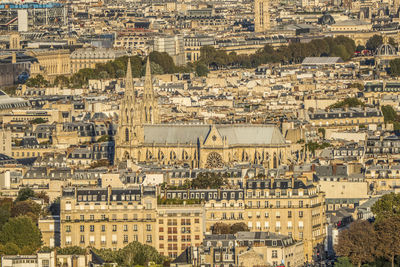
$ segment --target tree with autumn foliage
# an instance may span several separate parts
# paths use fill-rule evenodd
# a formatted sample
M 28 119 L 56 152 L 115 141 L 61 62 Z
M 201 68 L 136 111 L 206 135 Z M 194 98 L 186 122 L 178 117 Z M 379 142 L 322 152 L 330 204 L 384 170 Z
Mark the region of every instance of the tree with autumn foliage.
M 335 248 L 336 254 L 342 257 L 346 257 L 355 265 L 359 267 L 365 263 L 373 262 L 377 251 L 378 241 L 377 234 L 375 230 L 373 225 L 367 221 L 357 221 L 352 223 L 349 228 L 344 230 L 340 232 L 338 239 L 338 243 Z
M 380 221 L 375 224 L 375 228 L 377 233 L 377 237 L 378 241 L 376 255 L 383 257 L 391 262 L 391 266 L 394 267 L 395 265 L 395 257 L 400 255 L 400 217 L 396 216 L 391 216 Z

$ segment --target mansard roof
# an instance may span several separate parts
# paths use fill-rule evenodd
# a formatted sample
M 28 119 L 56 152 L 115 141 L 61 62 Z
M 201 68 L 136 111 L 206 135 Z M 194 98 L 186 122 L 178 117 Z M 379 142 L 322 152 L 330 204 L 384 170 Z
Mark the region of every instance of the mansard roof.
M 262 145 L 285 144 L 285 140 L 278 128 L 273 125 L 260 125 L 239 124 L 235 125 L 215 125 L 215 127 L 221 136 L 221 137 L 226 138 L 227 143 L 230 145 Z M 144 143 L 154 143 L 163 144 L 161 143 L 174 144 L 197 143 L 200 138 L 206 138 L 209 134 L 212 128 L 212 125 L 178 125 L 159 124 L 155 125 L 144 125 Z

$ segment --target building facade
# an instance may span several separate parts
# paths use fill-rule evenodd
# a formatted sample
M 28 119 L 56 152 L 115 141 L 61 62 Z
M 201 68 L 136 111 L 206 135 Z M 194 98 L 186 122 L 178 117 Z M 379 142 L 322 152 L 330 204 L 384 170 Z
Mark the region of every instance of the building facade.
M 255 22 L 254 26 L 255 30 L 255 32 L 265 32 L 270 29 L 270 25 L 269 4 L 269 0 L 255 0 L 254 6 Z
M 257 164 L 261 164 L 268 168 L 275 168 L 281 164 L 286 163 L 290 154 L 290 145 L 286 141 L 277 127 L 273 125 L 259 124 L 207 125 L 173 124 L 160 124 L 158 105 L 153 88 L 149 60 L 147 62 L 143 96 L 141 101 L 137 99 L 132 80 L 130 63 L 128 65 L 125 95 L 120 106 L 120 114 L 116 148 L 116 161 L 131 159 L 137 162 L 152 162 L 171 165 L 178 164 L 187 164 L 193 168 L 221 168 L 225 165 L 244 162 Z

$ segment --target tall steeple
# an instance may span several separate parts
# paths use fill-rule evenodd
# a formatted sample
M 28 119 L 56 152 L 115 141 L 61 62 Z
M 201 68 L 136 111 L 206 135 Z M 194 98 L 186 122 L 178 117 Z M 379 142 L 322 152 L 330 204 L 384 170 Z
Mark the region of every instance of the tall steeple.
M 146 65 L 145 81 L 144 86 L 144 96 L 143 94 L 144 99 L 153 99 L 154 97 L 153 85 L 152 81 L 151 68 L 150 58 L 148 55 Z
M 132 71 L 130 58 L 129 57 L 128 61 L 126 73 L 125 84 L 125 95 L 128 96 L 133 96 L 134 99 L 135 97 L 134 86 L 133 84 Z
M 159 119 L 158 118 L 158 104 L 155 98 L 153 87 L 151 71 L 150 59 L 151 58 L 147 57 L 146 68 L 143 97 L 142 106 L 143 104 L 142 111 L 142 119 L 143 123 L 148 124 L 158 123 Z

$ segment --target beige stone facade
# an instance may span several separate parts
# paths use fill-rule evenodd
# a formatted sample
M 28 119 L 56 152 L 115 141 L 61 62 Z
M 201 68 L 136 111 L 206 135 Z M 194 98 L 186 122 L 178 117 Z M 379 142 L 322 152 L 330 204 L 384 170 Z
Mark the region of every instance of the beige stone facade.
M 79 246 L 84 247 L 91 246 L 97 248 L 108 248 L 117 249 L 122 248 L 131 242 L 135 241 L 156 247 L 156 206 L 155 189 L 138 187 L 127 190 L 112 189 L 109 187 L 96 190 L 80 190 L 72 189 L 68 191 L 64 190 L 60 205 L 60 242 L 61 247 L 72 246 Z
M 36 58 L 37 58 L 38 62 L 31 65 L 31 76 L 35 76 L 39 74 L 43 75 L 46 79 L 53 80 L 56 76 L 61 75 L 67 75 L 67 76 L 71 74 L 70 53 L 68 50 L 32 50 L 27 54 Z
M 159 120 L 158 104 L 153 89 L 149 63 L 148 61 L 142 102 L 137 101 L 131 76 L 130 65 L 128 67 L 126 82 L 126 91 L 120 107 L 120 114 L 116 148 L 116 158 L 118 162 L 129 159 L 138 162 L 151 162 L 170 165 L 179 164 L 187 164 L 193 168 L 221 168 L 225 165 L 236 163 L 248 163 L 261 164 L 268 168 L 275 168 L 281 164 L 286 163 L 290 153 L 290 144 L 287 143 L 279 130 L 276 126 L 263 124 L 255 125 L 242 124 L 226 125 L 200 125 L 158 124 Z

